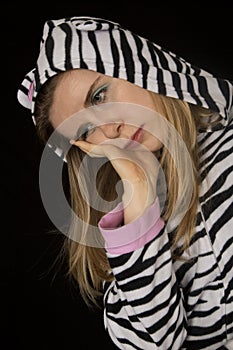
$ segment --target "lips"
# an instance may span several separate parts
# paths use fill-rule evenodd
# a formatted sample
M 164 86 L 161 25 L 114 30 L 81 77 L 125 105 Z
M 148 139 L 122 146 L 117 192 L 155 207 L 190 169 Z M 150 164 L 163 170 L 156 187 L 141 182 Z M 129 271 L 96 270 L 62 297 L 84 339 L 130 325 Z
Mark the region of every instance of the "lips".
M 133 135 L 131 138 L 131 140 L 139 143 L 142 137 L 143 131 L 142 127 L 140 127 Z
M 142 127 L 138 128 L 137 130 L 132 136 L 127 144 L 125 148 L 131 148 L 135 147 L 141 142 L 143 134 L 143 131 Z

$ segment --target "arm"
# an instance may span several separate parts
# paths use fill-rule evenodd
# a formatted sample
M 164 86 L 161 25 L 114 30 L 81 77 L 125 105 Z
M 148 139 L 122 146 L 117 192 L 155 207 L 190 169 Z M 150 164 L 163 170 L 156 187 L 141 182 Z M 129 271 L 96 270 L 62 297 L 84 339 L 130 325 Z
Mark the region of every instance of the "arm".
M 75 143 L 86 152 L 91 152 L 90 156 L 106 156 L 120 176 L 123 182 L 124 192 L 122 199 L 121 207 L 103 217 L 99 224 L 100 229 L 105 239 L 107 254 L 115 279 L 107 288 L 105 294 L 105 325 L 112 339 L 120 349 L 140 349 L 144 350 L 155 349 L 167 349 L 179 350 L 186 336 L 186 317 L 183 302 L 182 295 L 178 286 L 172 264 L 168 234 L 164 231 L 156 194 L 156 184 L 158 172 L 158 162 L 150 151 L 135 152 L 126 150 L 113 145 L 107 144 L 96 146 L 86 142 L 80 141 Z
M 104 316 L 105 326 L 114 342 L 121 349 L 180 349 L 186 335 L 186 316 L 183 304 L 182 294 L 178 286 L 172 264 L 169 241 L 162 221 L 158 215 L 159 211 L 157 199 L 154 204 L 141 217 L 130 224 L 115 228 L 111 227 L 113 222 L 117 227 L 123 213 L 119 209 L 108 214 L 100 221 L 99 225 L 101 232 L 105 238 L 107 254 L 115 279 L 110 285 L 106 285 L 105 298 L 105 311 Z M 129 229 L 132 242 L 128 243 L 129 239 L 124 240 Z M 132 231 L 134 227 L 136 233 L 133 241 Z M 150 227 L 146 232 L 144 224 Z M 111 217 L 115 213 L 115 222 Z M 114 245 L 114 235 L 117 239 Z M 122 237 L 119 242 L 119 235 Z

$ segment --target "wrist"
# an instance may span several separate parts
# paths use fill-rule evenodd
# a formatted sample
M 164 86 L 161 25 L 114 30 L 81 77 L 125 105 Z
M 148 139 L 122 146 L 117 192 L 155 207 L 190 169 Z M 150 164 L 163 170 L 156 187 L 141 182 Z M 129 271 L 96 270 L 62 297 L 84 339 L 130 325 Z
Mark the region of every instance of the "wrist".
M 124 223 L 127 224 L 135 220 L 139 217 L 142 216 L 146 209 L 151 206 L 154 202 L 156 197 L 156 193 L 155 189 L 151 190 L 148 190 L 148 183 L 133 184 L 135 185 L 131 187 L 131 191 L 125 191 L 123 194 L 122 199 L 124 211 Z

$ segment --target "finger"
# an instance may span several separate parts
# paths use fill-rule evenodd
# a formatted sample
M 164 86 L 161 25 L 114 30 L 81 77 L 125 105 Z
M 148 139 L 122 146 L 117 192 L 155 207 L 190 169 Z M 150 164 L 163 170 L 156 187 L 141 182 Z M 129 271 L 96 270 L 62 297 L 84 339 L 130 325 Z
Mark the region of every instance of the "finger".
M 104 155 L 110 158 L 112 154 L 112 156 L 116 156 L 122 154 L 122 152 L 120 148 L 119 147 L 112 144 L 107 143 L 95 144 L 85 141 L 80 140 L 76 141 L 74 140 L 70 140 L 70 143 L 78 147 L 87 153 L 92 153 L 98 155 Z
M 74 140 L 70 140 L 70 142 L 71 144 L 83 149 L 83 150 L 88 151 L 92 149 L 93 144 L 89 143 L 85 141 L 79 141 L 81 140 L 76 141 Z
M 105 156 L 105 154 L 100 146 L 101 145 L 96 145 L 88 142 L 86 141 L 80 141 L 70 140 L 70 143 L 78 147 L 83 151 L 92 157 L 101 157 Z

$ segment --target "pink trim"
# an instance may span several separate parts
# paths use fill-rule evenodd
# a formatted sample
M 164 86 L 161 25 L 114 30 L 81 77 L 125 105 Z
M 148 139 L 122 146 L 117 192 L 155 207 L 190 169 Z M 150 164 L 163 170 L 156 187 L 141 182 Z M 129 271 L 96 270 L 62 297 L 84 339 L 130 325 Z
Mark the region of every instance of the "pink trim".
M 147 209 L 143 215 L 136 220 L 126 225 L 121 226 L 121 222 L 123 221 L 123 204 L 121 203 L 113 210 L 102 218 L 99 223 L 99 227 L 102 234 L 105 240 L 106 245 L 105 246 L 107 252 L 114 254 L 122 254 L 130 252 L 140 248 L 153 239 L 160 232 L 164 225 L 163 221 L 160 217 L 160 209 L 158 197 L 153 204 Z
M 28 98 L 31 103 L 32 101 L 34 90 L 34 84 L 32 81 L 29 87 L 28 94 Z
M 143 236 L 132 242 L 123 246 L 116 247 L 110 248 L 112 247 L 106 247 L 107 252 L 111 254 L 125 254 L 134 251 L 143 247 L 149 242 L 151 241 L 157 236 L 164 226 L 164 221 L 160 218 L 152 228 L 146 233 Z

